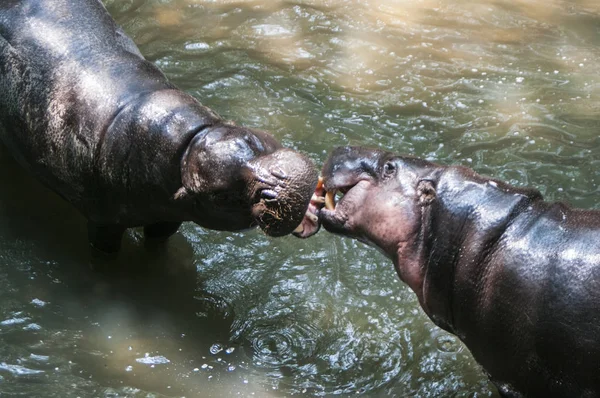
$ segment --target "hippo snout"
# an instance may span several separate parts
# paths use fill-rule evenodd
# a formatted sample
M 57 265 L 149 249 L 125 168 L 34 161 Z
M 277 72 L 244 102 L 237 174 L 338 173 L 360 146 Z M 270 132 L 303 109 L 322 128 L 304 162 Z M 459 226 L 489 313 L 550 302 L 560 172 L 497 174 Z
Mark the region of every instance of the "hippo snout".
M 249 162 L 249 168 L 252 172 L 251 177 L 255 182 L 249 185 L 254 192 L 255 202 L 252 206 L 252 214 L 260 228 L 268 235 L 276 237 L 290 234 L 300 225 L 307 214 L 307 210 L 314 190 L 317 185 L 317 173 L 311 161 L 305 156 L 297 152 L 283 148 L 270 154 L 259 157 Z

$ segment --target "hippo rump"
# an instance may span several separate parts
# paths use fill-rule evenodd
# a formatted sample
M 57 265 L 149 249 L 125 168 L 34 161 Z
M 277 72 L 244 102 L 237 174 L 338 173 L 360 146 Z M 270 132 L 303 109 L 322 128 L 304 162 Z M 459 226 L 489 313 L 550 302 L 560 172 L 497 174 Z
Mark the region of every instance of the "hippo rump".
M 118 252 L 125 228 L 143 226 L 147 238 L 166 238 L 175 232 L 183 221 L 191 221 L 210 229 L 236 231 L 259 225 L 267 235 L 279 236 L 302 230 L 304 223 L 315 224 L 314 214 L 304 217 L 317 181 L 317 171 L 306 157 L 292 150 L 284 148 L 268 133 L 238 126 L 223 119 L 189 95 L 177 89 L 154 65 L 143 58 L 136 46 L 115 23 L 99 0 L 1 0 L 0 5 L 0 138 L 19 163 L 45 184 L 77 208 L 88 219 L 90 244 L 104 252 Z
M 323 184 L 316 193 L 326 198 L 325 208 L 320 211 L 319 218 L 326 230 L 353 238 L 378 248 L 392 260 L 399 276 L 415 293 L 425 313 L 440 327 L 459 336 L 505 397 L 600 397 L 600 212 L 569 208 L 566 204 L 545 202 L 538 190 L 514 187 L 500 181 L 481 176 L 466 167 L 443 166 L 416 158 L 400 156 L 387 152 L 356 147 L 337 148 L 327 160 L 322 172 Z

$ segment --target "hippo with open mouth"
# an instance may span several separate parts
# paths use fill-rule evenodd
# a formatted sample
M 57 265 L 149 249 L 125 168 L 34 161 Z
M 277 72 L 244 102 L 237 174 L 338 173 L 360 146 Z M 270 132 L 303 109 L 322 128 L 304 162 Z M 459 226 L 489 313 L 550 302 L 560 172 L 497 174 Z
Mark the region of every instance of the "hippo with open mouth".
M 223 119 L 169 82 L 155 65 L 145 60 L 134 43 L 116 24 L 99 0 L 1 0 L 0 5 L 0 138 L 21 165 L 78 209 L 89 221 L 89 235 L 91 246 L 104 252 L 118 252 L 125 228 L 143 226 L 146 237 L 163 239 L 176 232 L 183 221 L 191 221 L 210 229 L 236 231 L 258 226 L 269 236 L 282 236 L 317 223 L 312 211 L 305 217 L 317 180 L 317 172 L 310 160 L 298 152 L 284 148 L 267 132 L 237 126 Z
M 538 190 L 511 186 L 503 182 L 481 176 L 466 167 L 443 166 L 413 157 L 398 156 L 392 153 L 357 147 L 336 148 L 322 169 L 322 182 L 315 195 L 326 198 L 325 208 L 318 212 L 321 223 L 328 231 L 354 238 L 378 248 L 392 260 L 399 276 L 415 293 L 424 311 L 437 325 L 459 337 L 483 367 L 503 395 L 513 397 L 600 397 L 600 212 L 569 208 L 566 204 L 545 202 Z

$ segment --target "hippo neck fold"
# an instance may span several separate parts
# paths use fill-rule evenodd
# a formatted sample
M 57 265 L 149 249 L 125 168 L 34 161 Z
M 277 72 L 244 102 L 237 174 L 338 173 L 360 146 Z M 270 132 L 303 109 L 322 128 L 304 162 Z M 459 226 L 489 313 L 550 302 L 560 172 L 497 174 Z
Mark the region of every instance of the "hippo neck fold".
M 126 196 L 132 207 L 148 209 L 149 214 L 141 215 L 146 219 L 151 215 L 170 221 L 184 221 L 187 205 L 173 206 L 172 198 L 181 186 L 181 170 L 179 166 L 184 152 L 193 139 L 204 134 L 209 127 L 220 121 L 218 115 L 202 105 L 192 97 L 177 90 L 167 87 L 163 89 L 142 93 L 125 102 L 115 114 L 105 132 L 100 138 L 94 156 L 95 179 L 92 183 L 112 189 L 105 189 L 107 198 L 101 198 L 100 205 L 95 204 L 93 211 L 99 213 L 97 217 L 128 225 L 135 225 L 139 220 L 126 218 L 123 214 L 132 211 L 111 199 L 118 194 Z M 157 205 L 151 208 L 146 205 L 150 196 Z
M 449 167 L 441 174 L 437 184 L 437 199 L 431 206 L 429 218 L 425 226 L 431 233 L 426 234 L 425 251 L 425 271 L 422 302 L 427 313 L 437 325 L 462 337 L 457 320 L 477 316 L 464 312 L 479 306 L 471 304 L 480 298 L 482 292 L 486 287 L 486 258 L 492 255 L 508 226 L 536 200 L 542 200 L 541 194 L 537 190 L 525 188 L 515 188 L 500 181 L 479 176 L 469 169 L 458 167 Z

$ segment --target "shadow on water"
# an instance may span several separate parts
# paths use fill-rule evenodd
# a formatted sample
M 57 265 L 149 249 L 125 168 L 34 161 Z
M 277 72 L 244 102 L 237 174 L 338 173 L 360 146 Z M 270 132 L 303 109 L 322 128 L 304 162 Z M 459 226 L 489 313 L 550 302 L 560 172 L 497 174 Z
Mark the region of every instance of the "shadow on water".
M 0 160 L 0 214 L 2 221 L 0 228 L 0 294 L 2 298 L 0 306 L 0 342 L 4 346 L 0 369 L 0 396 L 23 393 L 29 396 L 69 396 L 75 394 L 110 396 L 112 391 L 134 397 L 141 390 L 130 387 L 120 390 L 121 386 L 141 384 L 153 391 L 180 394 L 194 390 L 185 380 L 187 375 L 214 366 L 211 361 L 227 363 L 216 357 L 207 358 L 213 349 L 210 342 L 227 342 L 233 315 L 231 308 L 223 299 L 203 292 L 191 244 L 179 233 L 162 247 L 145 248 L 140 233 L 135 231 L 128 234 L 122 251 L 116 260 L 101 264 L 94 261 L 95 269 L 91 269 L 87 241 L 85 219 L 59 197 L 33 179 L 2 149 Z M 55 380 L 59 381 L 42 394 L 39 384 Z M 182 359 L 177 354 L 185 351 L 186 369 L 180 369 Z M 229 359 L 240 356 L 230 350 Z M 162 372 L 157 378 L 154 368 Z M 215 350 L 220 351 L 227 347 L 222 345 Z

